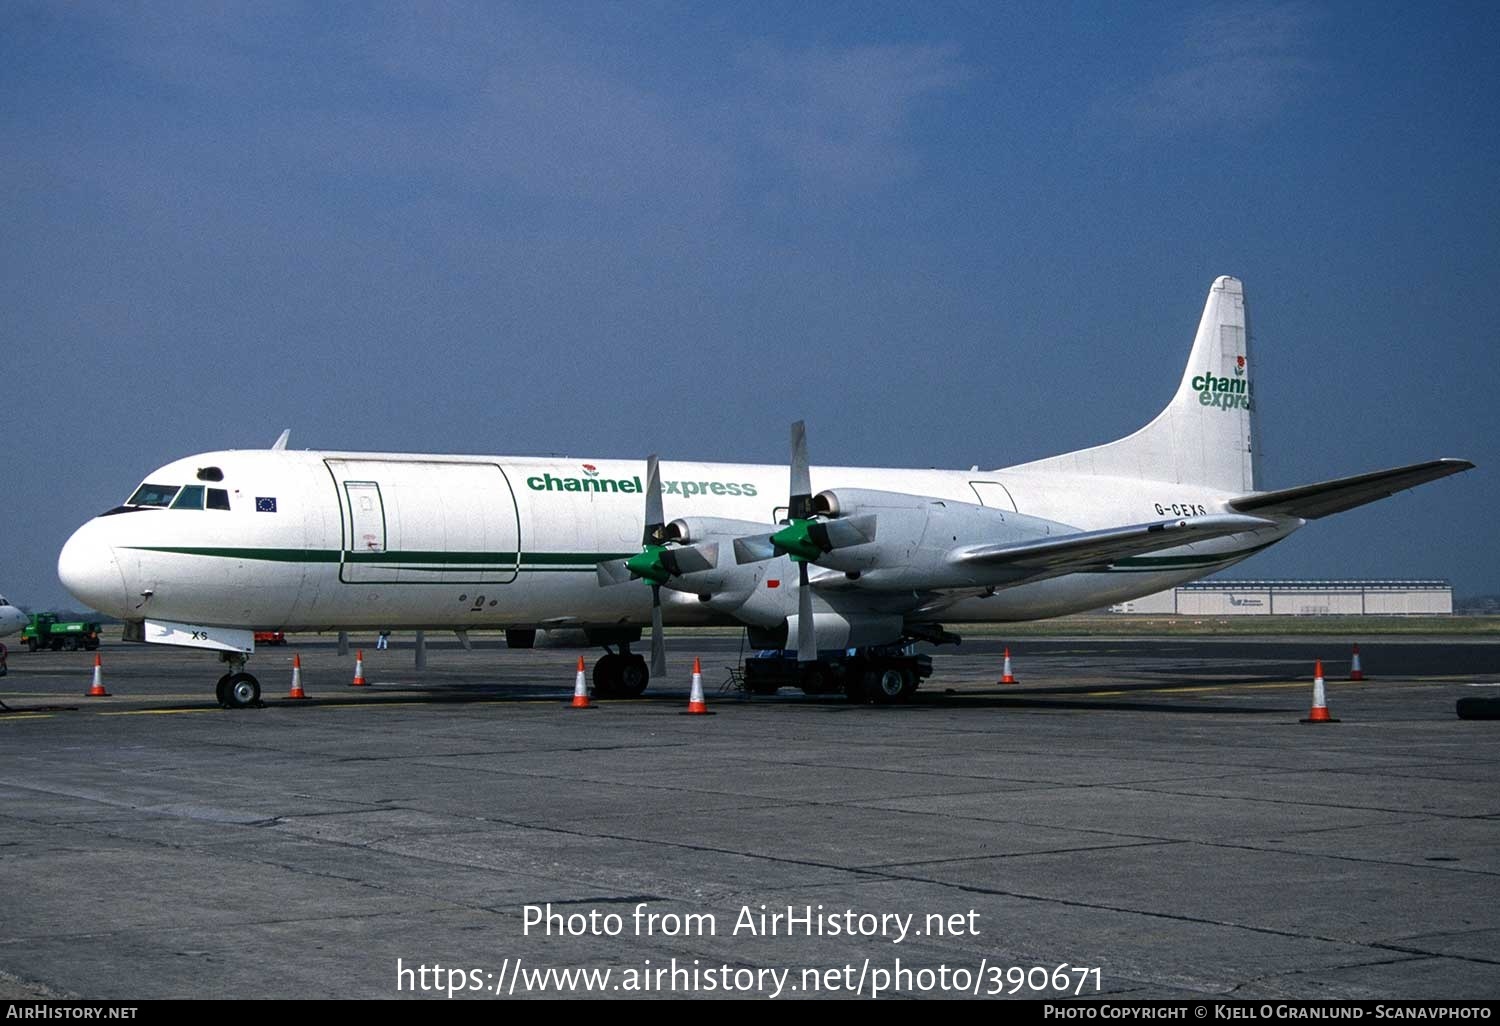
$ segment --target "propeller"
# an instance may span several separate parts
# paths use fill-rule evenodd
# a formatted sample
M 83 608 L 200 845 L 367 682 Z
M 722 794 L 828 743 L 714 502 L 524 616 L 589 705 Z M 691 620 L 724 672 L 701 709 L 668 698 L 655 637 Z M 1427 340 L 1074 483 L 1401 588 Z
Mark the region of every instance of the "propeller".
M 666 674 L 661 590 L 672 578 L 715 567 L 717 563 L 718 546 L 715 542 L 697 546 L 672 547 L 664 519 L 658 456 L 651 454 L 647 460 L 647 478 L 644 528 L 641 551 L 627 559 L 606 561 L 596 565 L 600 585 L 612 585 L 634 580 L 645 580 L 652 590 L 651 676 L 662 677 Z
M 799 662 L 816 662 L 817 649 L 808 566 L 832 550 L 872 542 L 876 534 L 876 516 L 868 515 L 839 519 L 820 518 L 816 512 L 811 489 L 805 423 L 799 420 L 791 426 L 790 482 L 787 523 L 774 533 L 736 538 L 734 544 L 737 563 L 745 563 L 768 559 L 784 554 L 797 564 L 799 575 L 797 625 Z
M 810 536 L 811 520 L 813 512 L 805 422 L 800 420 L 791 425 L 790 443 L 791 453 L 788 525 L 772 535 L 772 541 L 797 563 L 799 576 L 798 599 L 798 662 L 814 662 L 818 658 L 811 591 L 808 576 L 808 561 L 822 553 Z

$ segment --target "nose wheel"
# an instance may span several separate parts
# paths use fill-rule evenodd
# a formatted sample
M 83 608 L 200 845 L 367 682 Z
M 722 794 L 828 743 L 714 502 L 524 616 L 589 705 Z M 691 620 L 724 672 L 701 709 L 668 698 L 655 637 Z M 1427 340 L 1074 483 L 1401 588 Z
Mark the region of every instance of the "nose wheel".
M 216 697 L 221 707 L 228 709 L 246 709 L 260 706 L 261 689 L 258 680 L 252 675 L 243 671 L 245 660 L 243 655 L 224 653 L 223 660 L 230 665 L 230 671 L 219 678 L 216 685 Z
M 261 689 L 257 678 L 247 673 L 242 673 L 226 674 L 219 679 L 216 686 L 216 696 L 220 705 L 227 709 L 244 709 L 260 706 Z

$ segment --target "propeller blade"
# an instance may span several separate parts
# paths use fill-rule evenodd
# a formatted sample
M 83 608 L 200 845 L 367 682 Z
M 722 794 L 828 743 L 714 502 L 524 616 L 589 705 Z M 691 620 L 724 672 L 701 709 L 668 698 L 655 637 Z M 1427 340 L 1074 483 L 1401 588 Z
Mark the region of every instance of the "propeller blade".
M 851 518 L 829 520 L 822 523 L 822 536 L 819 540 L 827 542 L 825 551 L 858 545 L 874 541 L 876 536 L 876 517 L 873 513 Z
M 788 515 L 791 520 L 808 519 L 812 514 L 812 499 L 805 422 L 799 420 L 791 426 L 791 444 L 790 489 Z
M 665 550 L 661 555 L 662 565 L 675 577 L 715 568 L 718 561 L 718 543 L 710 542 L 692 546 L 678 547 Z
M 643 545 L 662 545 L 665 539 L 662 493 L 658 458 L 655 453 L 647 457 L 647 479 L 645 513 L 645 529 L 643 537 Z
M 650 675 L 658 679 L 664 678 L 666 674 L 665 653 L 662 610 L 660 596 L 661 586 L 652 584 L 652 622 Z
M 634 578 L 627 566 L 626 560 L 621 559 L 602 562 L 596 565 L 596 570 L 600 586 L 609 586 L 628 582 Z
M 808 581 L 808 564 L 799 561 L 798 662 L 816 662 L 818 657 L 818 650 L 812 604 L 812 594 Z
M 778 554 L 769 534 L 742 537 L 734 539 L 734 548 L 736 563 L 741 564 L 762 561 L 773 558 Z

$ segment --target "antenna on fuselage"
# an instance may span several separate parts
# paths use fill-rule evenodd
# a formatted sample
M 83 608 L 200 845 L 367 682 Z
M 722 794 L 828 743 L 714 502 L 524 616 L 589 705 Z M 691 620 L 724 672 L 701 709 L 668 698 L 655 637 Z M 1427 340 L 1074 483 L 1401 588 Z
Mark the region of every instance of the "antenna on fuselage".
M 274 451 L 280 451 L 285 450 L 289 441 L 290 433 L 290 428 L 286 428 L 280 434 L 276 440 L 270 448 Z

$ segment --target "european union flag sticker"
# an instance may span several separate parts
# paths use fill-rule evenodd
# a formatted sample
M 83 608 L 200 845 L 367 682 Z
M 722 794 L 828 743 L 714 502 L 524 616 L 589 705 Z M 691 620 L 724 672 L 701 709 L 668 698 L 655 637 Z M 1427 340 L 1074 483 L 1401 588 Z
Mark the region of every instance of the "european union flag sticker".
M 273 513 L 277 512 L 277 501 L 275 497 L 256 497 L 256 512 L 264 512 Z

